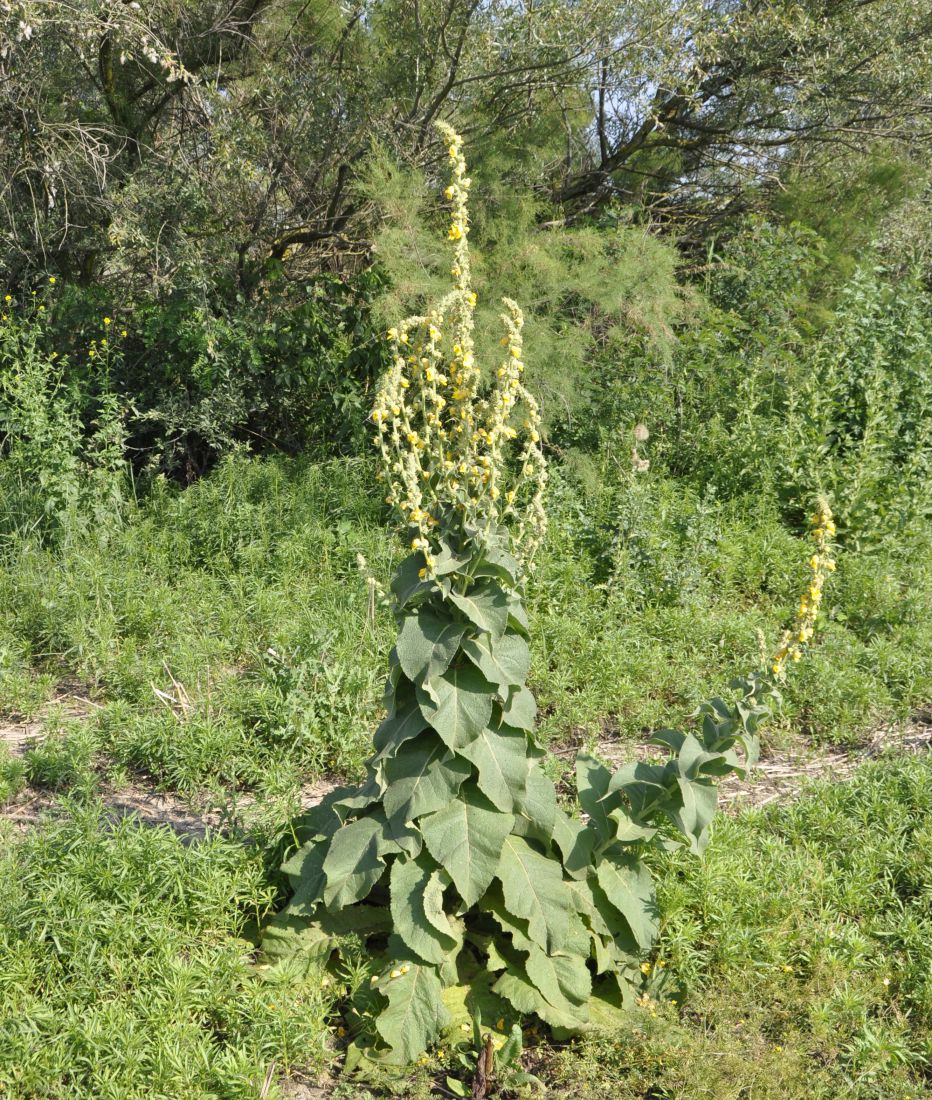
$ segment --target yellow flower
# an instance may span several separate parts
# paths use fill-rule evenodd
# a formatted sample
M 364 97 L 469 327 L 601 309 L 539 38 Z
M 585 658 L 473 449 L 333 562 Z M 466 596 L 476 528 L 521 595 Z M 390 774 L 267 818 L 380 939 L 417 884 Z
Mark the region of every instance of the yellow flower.
M 4 296 L 4 301 L 9 304 L 12 300 L 12 296 L 8 294 Z
M 651 969 L 651 964 L 645 961 L 640 965 L 640 969 L 642 973 L 646 975 L 650 973 Z
M 449 229 L 448 234 L 448 239 L 455 241 L 461 239 L 463 235 L 461 227 L 454 222 Z
M 452 200 L 456 191 L 452 185 L 446 188 L 444 192 L 445 198 L 448 200 Z
M 55 276 L 50 276 L 48 280 L 49 284 L 51 285 L 55 285 L 57 280 Z
M 110 317 L 106 316 L 103 318 L 103 322 L 104 326 L 108 326 L 112 324 L 112 320 Z
M 128 333 L 126 329 L 121 329 L 120 333 L 121 337 L 127 337 Z

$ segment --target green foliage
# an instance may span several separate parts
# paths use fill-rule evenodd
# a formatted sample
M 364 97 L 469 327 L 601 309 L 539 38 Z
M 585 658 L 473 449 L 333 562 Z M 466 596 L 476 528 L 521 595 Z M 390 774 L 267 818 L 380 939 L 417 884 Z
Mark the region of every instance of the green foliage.
M 144 1095 L 203 1100 L 220 1095 L 244 1100 L 259 1094 L 269 1063 L 310 1065 L 319 1058 L 307 1036 L 321 1033 L 328 1005 L 318 980 L 285 990 L 257 980 L 250 964 L 251 946 L 241 938 L 247 919 L 259 917 L 273 901 L 274 889 L 265 881 L 260 854 L 234 841 L 213 837 L 186 845 L 166 828 L 153 828 L 131 820 L 115 822 L 94 802 L 82 808 L 70 805 L 62 816 L 16 840 L 7 831 L 0 846 L 0 1029 L 5 1037 L 0 1062 L 0 1091 L 12 1100 L 52 1095 L 63 1098 L 98 1097 L 125 1100 Z
M 756 730 L 771 683 L 761 677 L 744 682 L 732 708 L 717 699 L 701 710 L 698 734 L 663 731 L 654 740 L 671 754 L 665 762 L 631 765 L 613 773 L 585 753 L 577 759 L 577 793 L 587 824 L 565 813 L 538 761 L 542 755 L 533 738 L 536 704 L 523 681 L 530 663 L 517 563 L 496 541 L 458 536 L 456 517 L 440 528 L 437 578 L 406 591 L 402 580 L 424 561 L 418 550 L 396 572 L 398 636 L 386 691 L 387 717 L 379 728 L 363 786 L 335 792 L 292 826 L 300 847 L 285 862 L 293 899 L 268 928 L 265 951 L 278 961 L 307 956 L 325 963 L 339 946 L 334 919 L 347 920 L 362 935 L 374 907 L 389 905 L 393 924 L 386 940 L 382 923 L 369 930 L 373 987 L 354 1008 L 364 1026 L 357 1040 L 393 1063 L 410 1064 L 450 1023 L 441 993 L 446 988 L 490 983 L 490 992 L 520 1014 L 535 1014 L 557 1030 L 572 1032 L 585 1028 L 594 985 L 587 963 L 592 958 L 601 996 L 631 1004 L 639 984 L 638 961 L 652 949 L 658 930 L 655 888 L 643 856 L 650 847 L 674 844 L 664 822 L 699 854 L 705 848 L 716 803 L 715 778 L 739 769 L 757 753 Z
M 664 944 L 645 983 L 646 1006 L 627 1029 L 605 1030 L 536 1062 L 552 1091 L 579 1100 L 608 1095 L 637 1100 L 647 1094 L 697 1100 L 711 1095 L 735 1100 L 751 1091 L 770 1100 L 836 1100 L 916 1100 L 926 1089 L 928 1045 L 932 1030 L 930 991 L 929 833 L 931 760 L 927 754 L 864 764 L 850 779 L 813 782 L 796 802 L 723 817 L 702 862 L 674 853 L 657 868 Z M 657 976 L 670 976 L 683 990 L 672 1003 L 654 985 Z
M 0 324 L 0 536 L 25 535 L 47 538 L 81 534 L 90 523 L 101 530 L 119 521 L 125 498 L 125 434 L 121 407 L 112 393 L 105 389 L 89 408 L 87 395 L 71 380 L 68 360 L 46 349 L 46 306 L 35 297 L 25 304 L 6 303 Z M 111 355 L 104 349 L 99 360 L 103 372 L 109 368 Z

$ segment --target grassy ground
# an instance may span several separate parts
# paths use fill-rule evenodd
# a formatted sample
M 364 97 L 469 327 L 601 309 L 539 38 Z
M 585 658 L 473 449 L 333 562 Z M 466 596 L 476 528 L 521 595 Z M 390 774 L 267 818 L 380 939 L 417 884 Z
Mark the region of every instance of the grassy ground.
M 391 615 L 368 592 L 355 556 L 384 581 L 398 550 L 370 493 L 371 471 L 358 461 L 319 466 L 235 458 L 183 494 L 159 486 L 118 525 L 63 539 L 52 549 L 18 539 L 0 555 L 0 711 L 8 722 L 34 716 L 40 739 L 23 757 L 0 756 L 0 804 L 25 784 L 57 801 L 63 812 L 40 828 L 0 836 L 0 1096 L 31 1097 L 259 1097 L 266 1075 L 330 1065 L 339 1022 L 317 977 L 273 988 L 251 965 L 253 928 L 275 903 L 272 847 L 305 784 L 323 776 L 357 777 L 374 727 L 392 632 Z M 930 765 L 927 759 L 892 761 L 865 769 L 855 782 L 821 791 L 796 806 L 722 821 L 705 862 L 672 861 L 663 869 L 665 968 L 685 990 L 679 1004 L 648 1004 L 628 1032 L 529 1055 L 555 1093 L 583 1097 L 920 1097 L 930 1054 L 928 825 Z M 553 747 L 596 742 L 616 756 L 630 752 L 646 728 L 680 722 L 696 704 L 759 663 L 759 631 L 770 646 L 793 611 L 808 552 L 766 497 L 718 503 L 654 477 L 592 492 L 558 479 L 551 498 L 552 531 L 529 592 L 534 628 L 532 683 L 541 706 L 543 738 Z M 932 547 L 925 531 L 878 551 L 842 553 L 819 642 L 789 687 L 783 716 L 767 733 L 771 744 L 844 745 L 932 700 Z M 133 781 L 220 806 L 250 829 L 250 838 L 183 841 L 167 831 L 101 816 L 99 791 Z M 96 704 L 78 719 L 47 704 L 62 688 L 76 686 Z M 402 1087 L 401 1095 L 428 1095 L 434 1064 Z M 336 1093 L 359 1098 L 363 1088 L 347 1082 Z

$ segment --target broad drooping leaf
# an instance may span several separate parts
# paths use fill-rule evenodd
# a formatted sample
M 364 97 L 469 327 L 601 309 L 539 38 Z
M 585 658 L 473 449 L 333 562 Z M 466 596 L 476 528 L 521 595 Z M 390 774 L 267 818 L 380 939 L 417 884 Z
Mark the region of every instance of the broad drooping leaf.
M 489 635 L 480 635 L 466 640 L 463 644 L 463 651 L 479 669 L 488 681 L 499 686 L 502 697 L 507 699 L 512 688 L 523 685 L 528 673 L 530 658 L 527 642 L 517 634 L 507 633 L 495 642 Z
M 282 869 L 289 877 L 294 891 L 289 907 L 292 912 L 297 913 L 301 912 L 310 913 L 314 908 L 320 899 L 326 879 L 323 868 L 329 845 L 324 840 L 315 840 L 309 842 L 296 851 L 283 865 Z
M 467 784 L 461 790 L 459 796 L 445 808 L 421 819 L 419 823 L 427 849 L 439 865 L 446 870 L 466 904 L 473 905 L 481 896 L 495 875 L 503 845 L 513 826 L 514 815 L 499 812 L 492 808 L 478 791 Z
M 611 835 L 613 830 L 609 815 L 613 807 L 608 800 L 609 786 L 612 776 L 612 772 L 592 755 L 580 752 L 576 758 L 577 795 L 581 806 L 589 816 L 592 827 L 596 830 L 600 841 L 605 842 Z
M 527 920 L 531 938 L 549 951 L 559 950 L 568 936 L 570 918 L 573 908 L 571 895 L 563 880 L 559 862 L 541 855 L 521 836 L 508 836 L 501 849 L 501 858 L 496 873 L 501 882 L 506 906 L 511 913 Z
M 418 684 L 417 691 L 422 714 L 447 745 L 452 749 L 459 750 L 477 737 L 486 726 L 491 718 L 495 689 L 474 666 L 469 665 L 450 669 L 443 675 L 434 678 L 423 688 Z
M 707 846 L 710 838 L 710 825 L 717 807 L 718 793 L 717 788 L 712 784 L 678 778 L 677 783 L 682 801 L 681 807 L 668 809 L 669 816 L 686 837 L 694 853 L 701 855 Z
M 579 1013 L 580 1022 L 584 1022 L 587 1015 L 584 1005 L 591 993 L 591 979 L 584 957 L 579 955 L 549 955 L 536 945 L 525 960 L 525 968 L 528 976 L 550 1003 L 570 1013 Z
M 469 777 L 471 769 L 467 761 L 454 755 L 436 735 L 430 734 L 404 744 L 395 756 L 385 762 L 383 767 L 386 785 L 383 801 L 384 810 L 392 826 L 405 825 L 421 816 L 446 806 L 456 795 L 465 779 Z
M 391 1060 L 397 1064 L 407 1064 L 413 1062 L 437 1036 L 450 1018 L 442 1000 L 442 986 L 434 967 L 411 962 L 403 965 L 403 972 L 396 977 L 383 980 L 379 987 L 380 992 L 388 999 L 388 1006 L 377 1016 L 376 1025 L 379 1033 L 391 1049 Z
M 384 823 L 375 817 L 363 817 L 344 826 L 333 836 L 323 866 L 326 883 L 324 891 L 324 902 L 329 909 L 338 909 L 355 902 L 366 896 L 381 876 L 384 866 L 380 853 Z
M 548 840 L 553 834 L 557 810 L 556 793 L 553 784 L 538 766 L 533 765 L 528 774 L 524 801 L 523 814 L 534 826 L 534 833 Z
M 503 721 L 509 725 L 532 732 L 535 726 L 537 710 L 536 702 L 532 693 L 526 686 L 522 685 L 512 689 L 502 709 Z
M 492 991 L 508 1000 L 518 1012 L 527 1015 L 536 1015 L 552 1026 L 577 1031 L 584 1023 L 578 1012 L 572 1011 L 553 1005 L 547 1000 L 530 979 L 523 967 L 512 962 L 493 985 Z
M 457 944 L 457 937 L 441 909 L 439 915 L 433 902 L 431 914 L 427 913 L 427 892 L 433 876 L 438 872 L 423 855 L 415 860 L 396 860 L 393 864 L 390 879 L 391 913 L 394 930 L 411 950 L 426 962 L 440 965 Z
M 570 817 L 561 809 L 557 807 L 555 815 L 553 838 L 561 853 L 565 872 L 574 878 L 585 878 L 591 865 L 596 835 L 594 830 L 586 827 L 582 822 Z
M 654 886 L 649 872 L 642 862 L 632 856 L 626 855 L 607 854 L 600 860 L 597 872 L 597 882 L 612 905 L 625 919 L 639 947 L 646 952 L 653 945 L 658 929 L 658 914 Z
M 527 737 L 523 732 L 506 728 L 496 731 L 486 727 L 476 739 L 460 749 L 461 754 L 477 768 L 477 784 L 483 793 L 499 810 L 510 812 L 525 798 L 527 778 L 531 765 L 527 752 Z
M 432 678 L 445 672 L 449 666 L 467 629 L 467 624 L 442 617 L 424 607 L 403 618 L 396 643 L 396 650 L 401 667 L 407 677 L 416 682 L 423 677 Z
M 374 736 L 374 746 L 377 752 L 370 762 L 374 763 L 396 750 L 401 744 L 417 736 L 426 729 L 426 722 L 411 684 L 405 683 L 405 691 L 398 691 L 392 712 L 379 726 Z
M 500 585 L 490 580 L 484 580 L 475 585 L 468 593 L 462 594 L 451 591 L 448 599 L 481 631 L 488 632 L 496 640 L 501 637 L 505 630 L 509 615 L 508 597 Z

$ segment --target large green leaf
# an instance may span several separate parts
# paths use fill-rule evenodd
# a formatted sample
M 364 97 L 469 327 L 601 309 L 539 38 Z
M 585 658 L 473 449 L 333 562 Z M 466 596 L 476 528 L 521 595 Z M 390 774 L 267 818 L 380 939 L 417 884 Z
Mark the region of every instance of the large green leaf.
M 342 827 L 332 838 L 323 866 L 326 883 L 324 891 L 324 901 L 328 909 L 338 909 L 355 902 L 366 896 L 381 876 L 384 866 L 380 853 L 383 842 L 384 821 L 372 816 L 358 819 Z
M 433 586 L 431 581 L 421 579 L 419 574 L 424 565 L 423 555 L 418 551 L 407 556 L 398 567 L 390 582 L 391 590 L 397 601 L 399 607 L 403 608 L 406 604 L 416 596 L 430 591 Z
M 501 585 L 492 580 L 485 579 L 474 585 L 467 593 L 461 594 L 454 591 L 450 591 L 449 598 L 472 623 L 482 631 L 490 633 L 494 639 L 500 638 L 504 632 L 508 621 L 508 598 Z
M 621 801 L 618 795 L 609 796 L 609 787 L 612 777 L 612 772 L 592 755 L 580 751 L 576 758 L 576 766 L 577 794 L 579 802 L 585 812 L 589 815 L 590 823 L 597 833 L 600 841 L 604 843 L 614 832 L 613 825 L 609 818 L 610 811 Z
M 687 837 L 692 851 L 700 856 L 707 846 L 711 835 L 710 826 L 717 807 L 718 795 L 718 787 L 711 783 L 679 778 L 677 782 L 682 802 L 681 806 L 668 808 L 667 813 L 682 833 Z
M 426 728 L 426 723 L 412 685 L 408 681 L 404 681 L 404 690 L 399 686 L 391 712 L 376 730 L 373 740 L 376 754 L 373 758 L 373 763 L 390 755 L 404 742 L 416 736 Z
M 329 845 L 326 841 L 315 840 L 307 843 L 294 853 L 282 866 L 282 871 L 288 875 L 294 892 L 288 910 L 295 913 L 310 913 L 320 901 L 326 879 L 323 868 Z
M 395 756 L 384 763 L 384 774 L 386 786 L 382 805 L 392 826 L 405 825 L 423 815 L 445 807 L 456 794 L 464 781 L 472 772 L 468 762 L 450 752 L 445 743 L 432 733 L 425 733 L 422 737 L 405 743 Z
M 656 938 L 659 924 L 659 917 L 653 882 L 645 865 L 633 856 L 611 853 L 603 856 L 599 862 L 597 873 L 597 882 L 614 908 L 623 915 L 640 948 L 645 951 L 649 950 Z
M 423 716 L 451 749 L 458 750 L 476 738 L 488 724 L 491 718 L 495 689 L 475 667 L 467 666 L 448 670 L 445 674 L 434 678 L 423 687 L 417 686 L 418 699 Z
M 511 963 L 491 988 L 494 993 L 506 998 L 521 1015 L 536 1015 L 552 1026 L 573 1030 L 580 1030 L 585 1024 L 579 1011 L 571 1011 L 552 1005 L 537 988 L 520 965 Z
M 501 882 L 506 906 L 511 913 L 527 920 L 531 938 L 551 951 L 559 950 L 566 941 L 573 905 L 571 894 L 563 880 L 560 861 L 540 855 L 523 837 L 511 835 L 505 839 L 496 873 Z
M 533 731 L 535 727 L 537 710 L 536 702 L 532 693 L 526 686 L 521 685 L 512 689 L 505 704 L 502 708 L 503 721 L 509 725 L 529 731 Z
M 513 815 L 496 811 L 475 788 L 468 784 L 461 789 L 459 796 L 443 809 L 421 819 L 419 823 L 427 849 L 439 865 L 446 870 L 466 904 L 473 905 L 484 892 L 496 871 L 505 839 L 511 831 L 514 821 Z
M 442 985 L 434 968 L 413 962 L 402 964 L 403 973 L 380 984 L 380 991 L 388 1000 L 388 1005 L 376 1018 L 376 1028 L 392 1050 L 391 1060 L 397 1064 L 409 1064 L 421 1055 L 448 1022 L 449 1015 L 442 1001 Z
M 538 766 L 534 764 L 528 774 L 522 812 L 534 825 L 533 833 L 548 840 L 553 836 L 557 807 L 556 792 L 553 784 Z
M 585 878 L 591 865 L 596 835 L 594 830 L 587 827 L 575 818 L 571 818 L 557 806 L 553 831 L 553 839 L 560 850 L 565 871 L 573 878 Z
M 444 909 L 443 899 L 445 889 L 452 881 L 448 873 L 443 868 L 436 868 L 430 873 L 423 895 L 423 907 L 425 916 L 438 932 L 444 935 L 454 935 L 459 940 L 460 932 L 454 933 L 450 931 L 450 922 Z
M 415 682 L 425 678 L 430 679 L 445 672 L 449 666 L 467 629 L 467 624 L 439 616 L 427 608 L 422 608 L 403 617 L 396 643 L 396 650 L 401 667 L 406 676 Z
M 499 810 L 511 812 L 516 804 L 520 805 L 525 797 L 527 779 L 531 764 L 527 754 L 527 737 L 523 731 L 503 729 L 496 732 L 486 726 L 479 736 L 459 750 L 462 756 L 474 764 L 477 770 L 478 787 Z
M 487 680 L 499 686 L 502 697 L 507 699 L 512 688 L 522 685 L 527 677 L 530 660 L 530 655 L 527 643 L 520 635 L 513 633 L 506 633 L 495 642 L 489 635 L 481 635 L 466 640 L 463 644 L 463 652 L 475 663 Z
M 587 1015 L 584 1005 L 591 993 L 591 980 L 584 956 L 561 954 L 550 956 L 535 944 L 525 962 L 525 968 L 529 978 L 551 1004 L 579 1014 L 581 1022 L 585 1022 Z
M 426 914 L 426 893 L 432 878 L 437 870 L 428 859 L 423 856 L 416 860 L 397 860 L 393 863 L 390 878 L 391 915 L 395 932 L 413 952 L 427 962 L 440 965 L 448 954 L 456 947 L 458 940 L 444 915 L 445 931 L 438 927 L 439 922 L 436 912 L 431 913 L 433 920 Z

